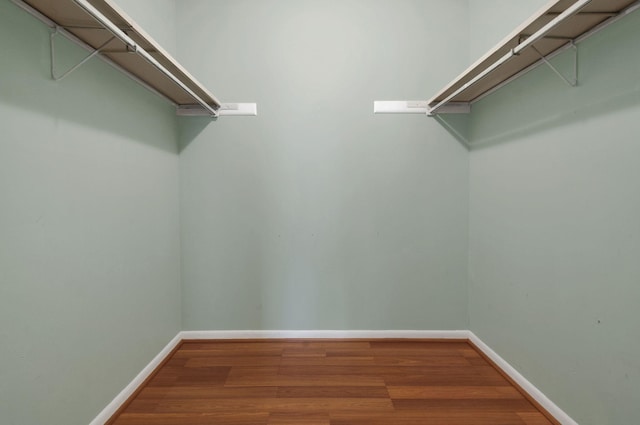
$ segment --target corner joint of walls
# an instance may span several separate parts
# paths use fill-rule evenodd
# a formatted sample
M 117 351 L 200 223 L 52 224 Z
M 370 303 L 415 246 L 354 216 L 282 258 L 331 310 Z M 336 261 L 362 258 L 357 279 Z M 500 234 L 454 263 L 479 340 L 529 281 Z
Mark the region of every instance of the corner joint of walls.
M 471 331 L 468 331 L 469 337 L 469 342 L 482 352 L 488 358 L 504 373 L 532 399 L 536 402 L 558 422 L 563 425 L 579 425 L 571 417 L 552 401 L 541 391 L 519 372 Z
M 179 332 L 151 361 L 111 402 L 91 421 L 89 425 L 103 425 L 108 422 L 113 415 L 125 405 L 131 396 L 135 394 L 136 392 L 154 372 L 157 368 L 161 366 L 164 362 L 180 344 L 182 340 L 182 332 Z

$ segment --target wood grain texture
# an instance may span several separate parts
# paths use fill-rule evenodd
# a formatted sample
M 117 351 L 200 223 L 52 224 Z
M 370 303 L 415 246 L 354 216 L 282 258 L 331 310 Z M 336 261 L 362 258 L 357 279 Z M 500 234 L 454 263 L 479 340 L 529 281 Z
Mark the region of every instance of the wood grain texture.
M 114 425 L 179 425 L 183 424 L 250 425 L 429 425 L 552 425 L 558 423 L 537 406 L 471 344 L 465 341 L 397 340 L 221 340 L 217 341 L 184 341 L 107 424 Z

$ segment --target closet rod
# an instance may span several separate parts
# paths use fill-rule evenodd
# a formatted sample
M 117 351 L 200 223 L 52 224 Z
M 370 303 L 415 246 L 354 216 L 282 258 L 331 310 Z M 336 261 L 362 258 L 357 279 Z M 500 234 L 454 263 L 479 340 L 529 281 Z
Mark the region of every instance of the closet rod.
M 506 54 L 471 80 L 447 97 L 428 110 L 427 115 L 431 116 L 437 113 L 437 111 L 447 104 L 458 95 L 474 85 L 496 69 L 514 57 L 520 54 L 525 49 L 529 47 L 544 37 L 549 32 L 562 22 L 574 15 L 593 0 L 579 0 L 547 24 L 516 47 L 512 49 Z
M 98 10 L 86 0 L 72 0 L 79 6 L 95 19 L 99 22 L 115 36 L 128 46 L 131 50 L 140 56 L 170 79 L 192 97 L 206 110 L 214 117 L 218 117 L 219 113 L 199 96 L 194 91 L 184 84 L 181 80 L 168 70 L 119 28 Z M 218 108 L 222 105 L 216 100 L 216 107 Z

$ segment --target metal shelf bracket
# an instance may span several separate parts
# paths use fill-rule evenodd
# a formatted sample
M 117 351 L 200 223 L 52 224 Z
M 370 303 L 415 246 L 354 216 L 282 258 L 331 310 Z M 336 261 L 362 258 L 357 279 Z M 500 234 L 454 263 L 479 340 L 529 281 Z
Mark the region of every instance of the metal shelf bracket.
M 55 46 L 55 40 L 59 32 L 60 27 L 55 26 L 50 34 L 50 66 L 51 76 L 54 81 L 59 81 L 65 78 L 86 63 L 91 59 L 99 54 L 115 37 L 112 37 L 103 44 L 88 55 L 78 63 L 63 73 L 59 75 L 57 74 Z
M 572 87 L 576 87 L 578 84 L 578 49 L 576 45 L 573 40 L 570 43 L 570 47 L 573 52 L 573 74 L 570 78 L 566 76 L 561 72 L 550 62 L 548 58 L 543 55 L 535 46 L 531 46 L 534 51 L 538 54 L 543 62 L 557 75 L 567 84 Z

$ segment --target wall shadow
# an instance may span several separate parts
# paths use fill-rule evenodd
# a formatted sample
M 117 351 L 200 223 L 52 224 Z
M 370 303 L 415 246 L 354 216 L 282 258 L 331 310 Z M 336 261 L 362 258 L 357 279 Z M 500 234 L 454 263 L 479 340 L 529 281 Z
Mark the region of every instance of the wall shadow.
M 487 148 L 504 143 L 517 141 L 545 130 L 558 127 L 571 125 L 607 114 L 614 114 L 619 111 L 640 106 L 640 89 L 606 99 L 602 99 L 589 104 L 577 104 L 569 108 L 550 108 L 546 114 L 539 116 L 534 120 L 523 119 L 516 122 L 511 122 L 510 126 L 506 128 L 495 127 L 495 134 L 486 135 L 473 139 L 470 146 L 472 150 Z
M 180 154 L 203 132 L 205 128 L 213 122 L 217 122 L 218 118 L 206 117 L 178 117 L 177 121 L 178 135 L 178 150 Z
M 453 114 L 449 115 L 437 115 L 433 118 L 440 123 L 450 135 L 454 137 L 457 141 L 467 149 L 470 149 L 470 123 L 471 117 L 467 114 Z

